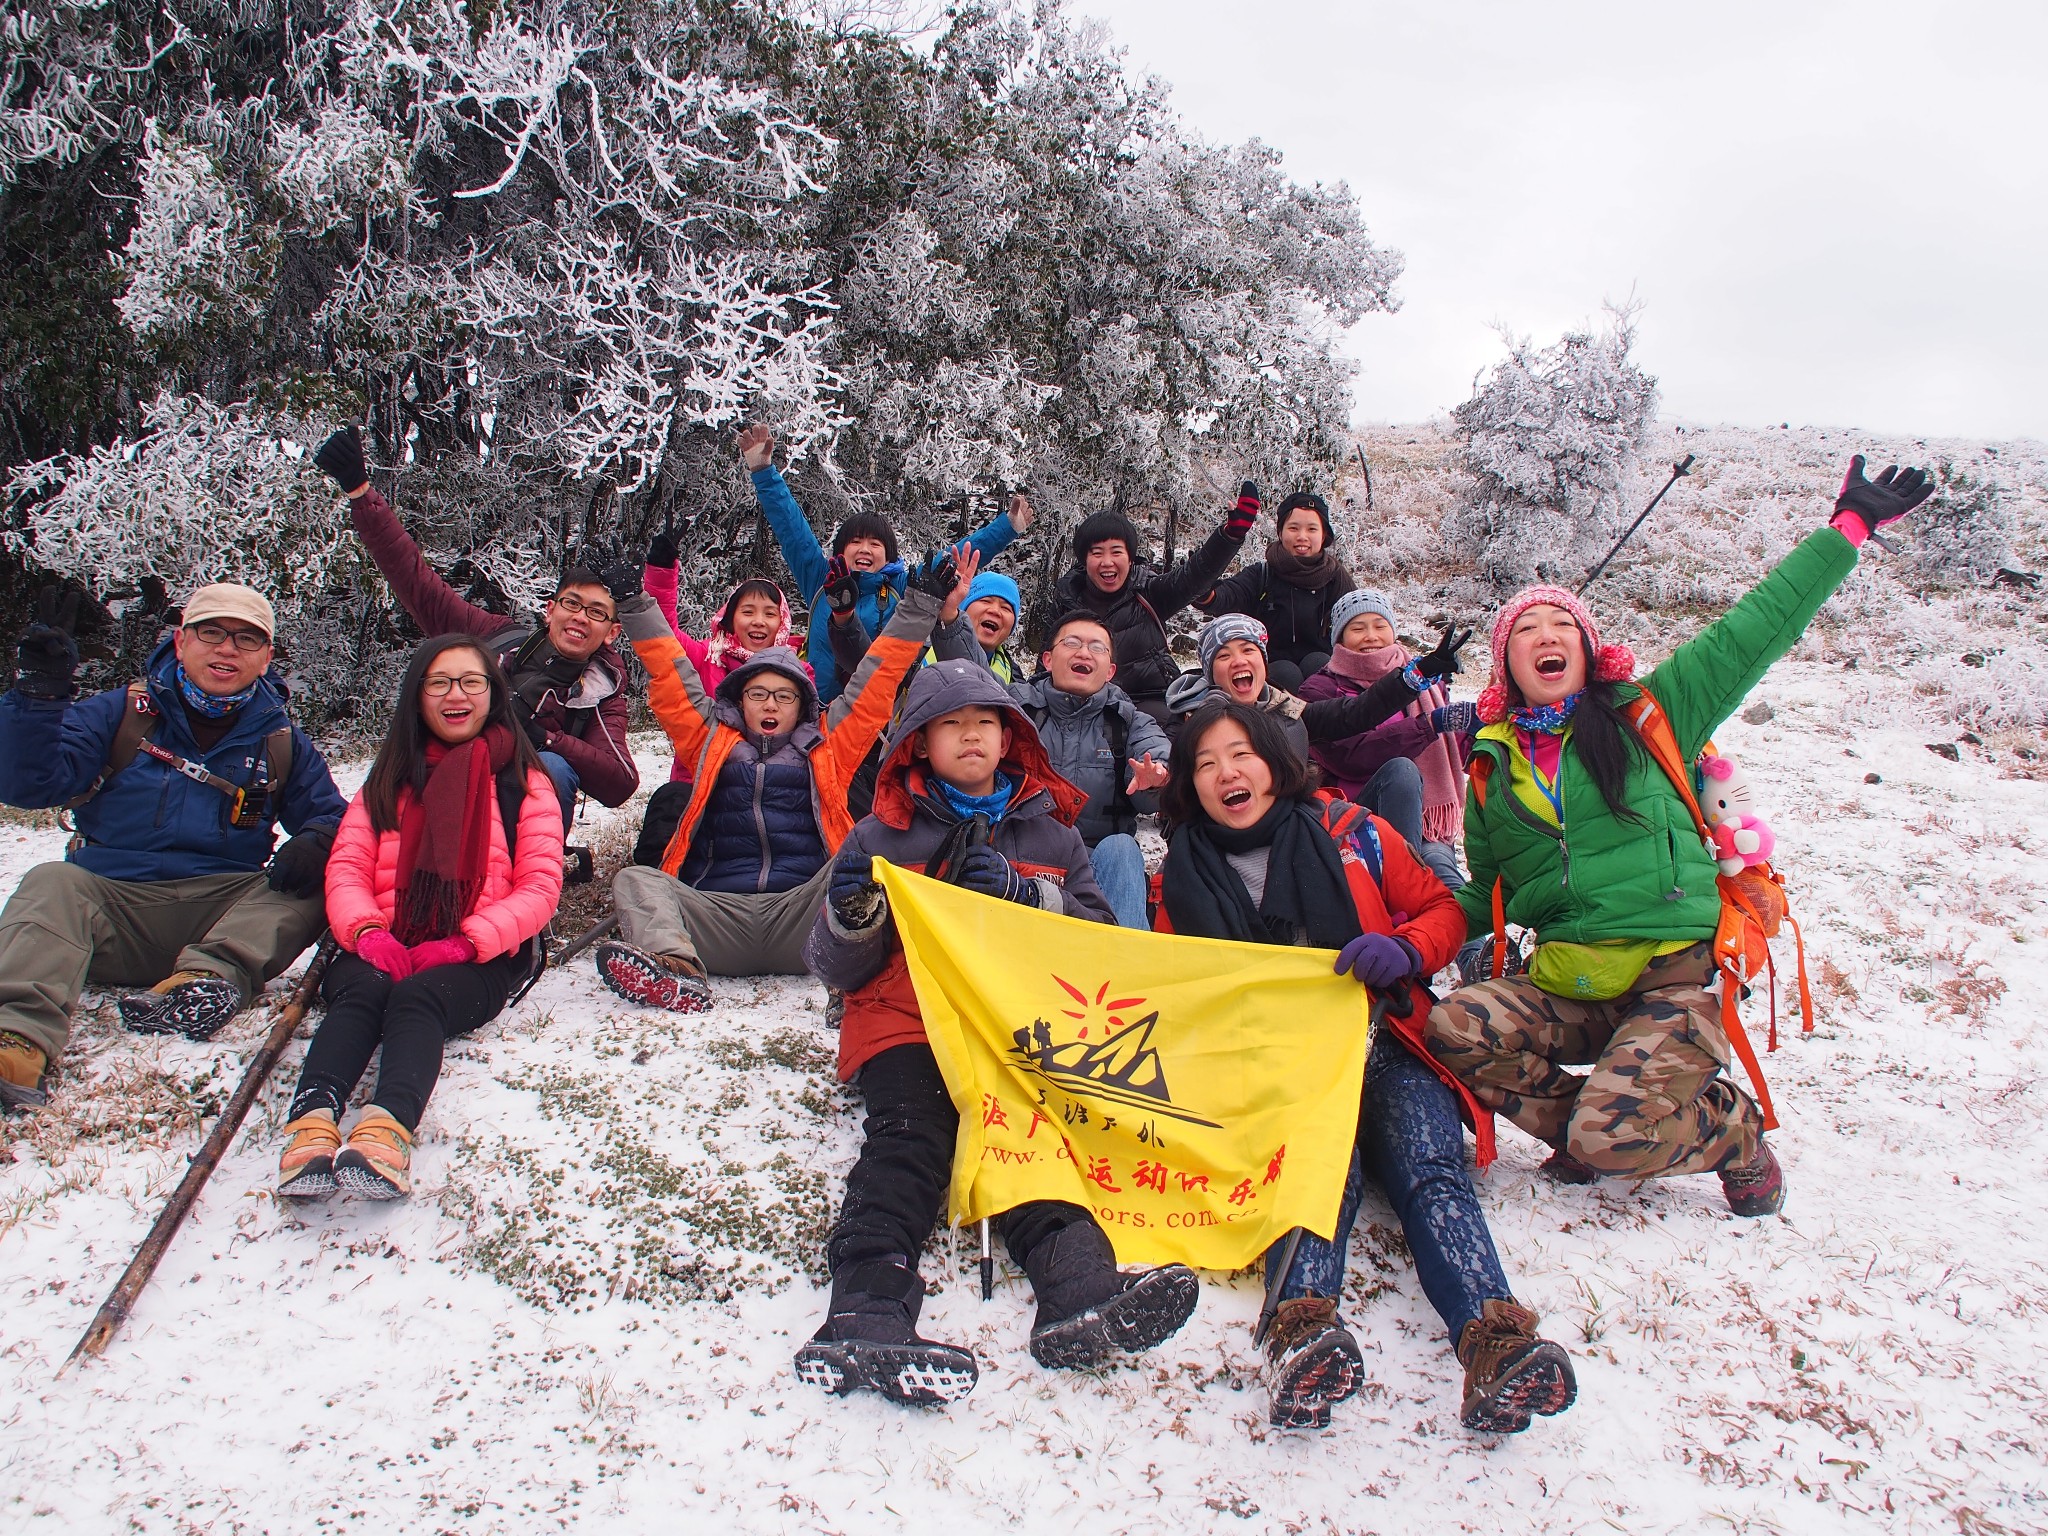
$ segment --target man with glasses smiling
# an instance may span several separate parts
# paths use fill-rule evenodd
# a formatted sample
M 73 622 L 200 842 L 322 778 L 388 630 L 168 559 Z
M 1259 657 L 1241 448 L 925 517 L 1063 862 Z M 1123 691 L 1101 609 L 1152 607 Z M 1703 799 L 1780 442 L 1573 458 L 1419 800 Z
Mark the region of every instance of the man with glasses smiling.
M 1157 811 L 1156 789 L 1166 781 L 1171 741 L 1153 718 L 1114 683 L 1113 636 L 1105 621 L 1088 612 L 1075 610 L 1055 622 L 1036 677 L 1008 689 L 1033 721 L 1054 770 L 1089 797 L 1075 825 L 1089 849 L 1094 875 L 1120 926 L 1148 929 L 1145 865 L 1135 834 L 1138 814 Z
M 353 426 L 332 435 L 314 454 L 315 461 L 348 495 L 350 519 L 362 543 L 408 614 L 427 636 L 454 633 L 474 636 L 502 665 L 513 687 L 515 709 L 561 797 L 565 826 L 571 822 L 578 789 L 609 807 L 622 806 L 638 789 L 638 770 L 627 743 L 629 707 L 622 660 L 615 648 L 619 601 L 642 588 L 639 566 L 601 573 L 573 565 L 566 570 L 539 623 L 494 613 L 464 600 L 427 562 L 390 505 L 370 484 L 359 436 Z
M 71 1010 L 86 984 L 150 988 L 120 997 L 120 1016 L 131 1029 L 208 1039 L 309 944 L 324 924 L 323 870 L 344 803 L 317 748 L 287 719 L 283 684 L 270 674 L 274 619 L 268 599 L 244 585 L 203 586 L 185 603 L 182 626 L 158 646 L 137 683 L 76 701 L 75 595 L 61 604 L 53 588 L 19 642 L 15 686 L 0 699 L 0 801 L 27 809 L 66 807 L 75 830 L 64 861 L 32 867 L 0 913 L 0 1107 L 27 1111 L 45 1102 L 40 1079 L 68 1041 Z M 274 828 L 291 835 L 272 855 Z

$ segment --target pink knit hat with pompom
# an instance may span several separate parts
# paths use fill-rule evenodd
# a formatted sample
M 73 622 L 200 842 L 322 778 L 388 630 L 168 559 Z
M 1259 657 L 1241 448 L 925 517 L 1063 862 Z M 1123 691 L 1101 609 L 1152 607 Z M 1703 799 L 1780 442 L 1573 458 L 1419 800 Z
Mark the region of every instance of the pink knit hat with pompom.
M 1479 695 L 1476 707 L 1481 721 L 1491 724 L 1507 719 L 1509 712 L 1509 683 L 1506 655 L 1508 640 L 1516 621 L 1528 610 L 1536 606 L 1554 606 L 1569 612 L 1594 653 L 1593 679 L 1608 682 L 1629 681 L 1635 673 L 1635 659 L 1631 650 L 1625 645 L 1601 645 L 1597 625 L 1578 595 L 1559 587 L 1538 584 L 1521 590 L 1500 609 L 1491 632 L 1492 671 L 1489 685 Z

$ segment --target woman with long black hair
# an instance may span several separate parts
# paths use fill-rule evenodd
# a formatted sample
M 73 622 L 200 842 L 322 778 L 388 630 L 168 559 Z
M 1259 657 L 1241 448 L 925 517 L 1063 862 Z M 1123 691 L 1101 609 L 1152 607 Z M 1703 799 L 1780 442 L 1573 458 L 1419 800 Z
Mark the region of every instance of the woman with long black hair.
M 1570 1405 L 1577 1389 L 1568 1355 L 1536 1334 L 1537 1314 L 1514 1302 L 1466 1169 L 1461 1107 L 1479 1129 L 1481 1159 L 1491 1155 L 1489 1122 L 1420 1042 L 1430 996 L 1420 982 L 1451 959 L 1464 935 L 1464 917 L 1451 895 L 1386 822 L 1346 803 L 1319 799 L 1311 770 L 1270 710 L 1221 698 L 1201 706 L 1182 729 L 1161 799 L 1172 830 L 1160 880 L 1159 930 L 1242 942 L 1299 945 L 1337 951 L 1336 971 L 1351 974 L 1383 1000 L 1368 1056 L 1355 1145 L 1332 1241 L 1304 1233 L 1281 1281 L 1280 1306 L 1266 1341 L 1271 1423 L 1280 1428 L 1322 1427 L 1333 1405 L 1355 1394 L 1364 1371 L 1359 1346 L 1338 1316 L 1348 1238 L 1366 1181 L 1378 1186 L 1399 1217 L 1425 1292 L 1443 1319 L 1465 1372 L 1461 1422 L 1482 1432 L 1511 1433 Z
M 446 635 L 424 641 L 408 663 L 389 729 L 365 784 L 342 819 L 325 875 L 328 923 L 340 948 L 322 985 L 327 1011 L 308 1051 L 292 1106 L 277 1193 L 296 1200 L 332 1193 L 337 1187 L 378 1200 L 409 1195 L 412 1139 L 441 1066 L 444 1041 L 476 1029 L 500 1011 L 558 905 L 563 881 L 563 827 L 552 783 L 512 710 L 510 687 L 498 663 L 467 636 Z M 343 1143 L 338 1120 L 379 1044 L 383 1052 L 375 1094 Z

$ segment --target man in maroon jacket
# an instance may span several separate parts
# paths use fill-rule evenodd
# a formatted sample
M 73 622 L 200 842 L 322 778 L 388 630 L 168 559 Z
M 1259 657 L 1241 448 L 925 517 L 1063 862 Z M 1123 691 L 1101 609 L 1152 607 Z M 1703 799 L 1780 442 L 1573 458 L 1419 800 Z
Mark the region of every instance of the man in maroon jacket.
M 313 456 L 349 497 L 351 521 L 364 546 L 409 615 L 428 636 L 457 632 L 475 637 L 492 652 L 512 682 L 517 711 L 562 799 L 565 826 L 570 822 L 579 789 L 608 807 L 623 805 L 637 790 L 638 772 L 627 742 L 628 710 L 623 662 L 612 644 L 618 635 L 617 600 L 600 573 L 571 566 L 537 626 L 530 620 L 493 613 L 466 601 L 429 565 L 387 501 L 369 485 L 359 434 L 352 426 L 331 436 Z M 638 566 L 626 574 L 631 594 L 641 589 Z

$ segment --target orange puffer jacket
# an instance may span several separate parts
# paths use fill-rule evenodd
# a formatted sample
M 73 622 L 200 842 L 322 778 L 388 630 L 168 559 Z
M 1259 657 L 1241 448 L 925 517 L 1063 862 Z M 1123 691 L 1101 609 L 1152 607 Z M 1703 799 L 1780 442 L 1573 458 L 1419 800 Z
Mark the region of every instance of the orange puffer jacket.
M 489 819 L 490 847 L 483 892 L 459 928 L 475 948 L 480 962 L 511 952 L 546 928 L 559 903 L 563 881 L 564 832 L 558 796 L 544 771 L 531 770 L 517 819 L 516 851 L 508 853 L 502 820 L 495 811 Z M 396 913 L 399 833 L 374 831 L 363 795 L 357 794 L 341 821 L 326 871 L 325 893 L 329 924 L 340 946 L 354 953 L 359 936 L 372 927 L 389 927 Z M 413 794 L 409 786 L 400 790 L 401 818 Z

